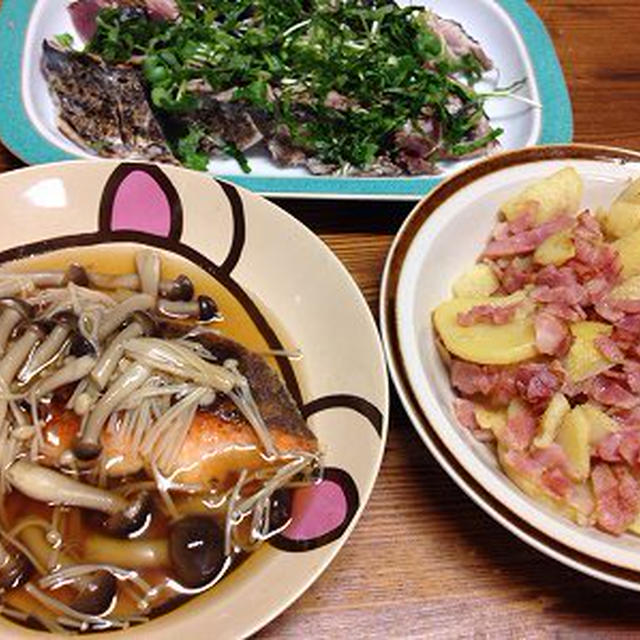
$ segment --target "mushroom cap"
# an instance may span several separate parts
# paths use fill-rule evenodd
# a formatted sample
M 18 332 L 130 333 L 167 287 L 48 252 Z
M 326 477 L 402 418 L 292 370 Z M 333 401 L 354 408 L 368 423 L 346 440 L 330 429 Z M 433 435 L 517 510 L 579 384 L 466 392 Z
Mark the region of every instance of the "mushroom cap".
M 135 498 L 124 510 L 111 516 L 106 520 L 105 525 L 106 530 L 113 536 L 125 538 L 137 533 L 146 526 L 151 516 L 152 504 L 151 495 L 147 492 L 140 492 Z
M 5 562 L 0 566 L 0 591 L 5 591 L 16 588 L 25 583 L 29 578 L 32 572 L 32 565 L 24 554 L 18 550 L 7 545 L 5 548 L 6 552 Z
M 78 460 L 85 461 L 93 460 L 99 456 L 102 450 L 102 444 L 98 442 L 85 441 L 80 437 L 76 437 L 73 442 L 71 449 L 74 455 Z
M 67 310 L 63 310 L 55 314 L 50 319 L 56 324 L 64 325 L 73 328 L 77 326 L 78 319 L 76 315 L 71 311 Z
M 167 293 L 167 299 L 174 301 L 188 301 L 192 299 L 194 294 L 194 287 L 190 278 L 184 274 L 179 274 L 172 283 Z
M 89 286 L 90 282 L 86 269 L 81 265 L 76 263 L 72 263 L 68 268 L 66 274 L 66 282 L 71 282 L 79 286 L 85 287 Z
M 104 570 L 100 570 L 90 575 L 78 580 L 81 585 L 80 591 L 70 605 L 73 609 L 82 613 L 95 616 L 103 614 L 109 610 L 117 593 L 117 579 L 109 572 Z
M 269 530 L 274 531 L 280 529 L 286 525 L 291 518 L 292 512 L 292 491 L 289 489 L 277 489 L 272 495 L 270 500 L 269 521 Z
M 179 520 L 172 525 L 169 536 L 169 553 L 173 572 L 179 583 L 188 588 L 195 589 L 205 586 L 215 578 L 224 567 L 226 559 L 224 550 L 225 542 L 224 533 L 212 517 L 204 515 L 190 515 Z
M 81 357 L 87 355 L 91 355 L 95 354 L 95 350 L 92 344 L 83 336 L 77 332 L 72 335 L 70 346 L 70 354 L 76 357 Z
M 218 307 L 215 301 L 209 296 L 204 295 L 200 295 L 197 299 L 199 308 L 199 321 L 209 321 L 215 318 L 218 314 Z

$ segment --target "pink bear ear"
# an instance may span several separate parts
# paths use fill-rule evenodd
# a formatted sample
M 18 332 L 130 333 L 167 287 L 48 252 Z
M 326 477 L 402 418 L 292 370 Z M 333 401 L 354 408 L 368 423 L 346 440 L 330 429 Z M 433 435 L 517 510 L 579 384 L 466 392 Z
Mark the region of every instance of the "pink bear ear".
M 325 469 L 322 481 L 315 485 L 293 490 L 291 496 L 291 523 L 283 532 L 270 540 L 271 544 L 279 549 L 287 551 L 306 551 L 331 543 L 344 533 L 358 510 L 359 496 L 355 482 L 347 472 L 341 469 L 330 467 Z
M 107 233 L 120 232 L 137 232 L 175 240 L 179 240 L 182 232 L 182 208 L 179 196 L 175 188 L 160 168 L 152 165 L 133 163 L 123 163 L 118 166 L 108 179 L 103 191 L 100 206 L 100 230 Z

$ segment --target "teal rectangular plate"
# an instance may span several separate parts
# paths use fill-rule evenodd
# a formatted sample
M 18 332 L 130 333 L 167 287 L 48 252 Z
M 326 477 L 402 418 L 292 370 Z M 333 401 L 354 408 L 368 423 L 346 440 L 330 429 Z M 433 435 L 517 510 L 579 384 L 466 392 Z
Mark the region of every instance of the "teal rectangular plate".
M 32 10 L 37 0 L 4 0 L 0 12 L 0 76 L 3 86 L 0 95 L 0 139 L 17 156 L 29 164 L 46 163 L 77 158 L 44 139 L 30 120 L 23 105 L 21 86 L 21 62 L 24 39 Z M 532 62 L 542 106 L 542 124 L 538 144 L 570 143 L 573 133 L 573 122 L 571 104 L 563 73 L 549 35 L 543 23 L 525 0 L 494 0 L 507 12 L 520 33 Z M 225 179 L 258 193 L 275 196 L 327 198 L 399 199 L 415 200 L 421 197 L 442 180 L 444 176 L 430 176 L 422 178 L 289 177 L 265 177 L 246 175 L 221 175 Z M 68 0 L 58 0 L 65 5 Z

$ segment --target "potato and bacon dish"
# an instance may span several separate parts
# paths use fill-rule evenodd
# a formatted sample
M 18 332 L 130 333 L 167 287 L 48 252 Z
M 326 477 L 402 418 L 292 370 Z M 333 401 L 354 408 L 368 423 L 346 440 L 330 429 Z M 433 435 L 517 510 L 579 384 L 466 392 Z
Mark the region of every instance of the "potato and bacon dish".
M 640 179 L 630 183 L 607 210 L 580 209 L 584 184 L 575 169 L 568 167 L 528 187 L 501 207 L 500 218 L 479 261 L 453 283 L 453 298 L 438 305 L 432 316 L 441 352 L 449 368 L 452 386 L 457 394 L 454 410 L 460 423 L 482 441 L 494 441 L 500 466 L 521 490 L 583 525 L 594 525 L 611 534 L 640 533 Z

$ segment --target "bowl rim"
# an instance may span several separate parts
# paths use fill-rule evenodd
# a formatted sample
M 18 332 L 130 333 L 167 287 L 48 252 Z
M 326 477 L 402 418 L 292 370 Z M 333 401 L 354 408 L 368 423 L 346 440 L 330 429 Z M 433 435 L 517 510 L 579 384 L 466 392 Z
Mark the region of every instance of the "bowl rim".
M 334 252 L 319 236 L 296 217 L 264 196 L 222 178 L 215 178 L 208 174 L 177 166 L 140 160 L 102 159 L 74 159 L 38 165 L 32 165 L 0 173 L 0 187 L 20 176 L 32 174 L 45 176 L 59 168 L 104 169 L 105 174 L 99 172 L 94 175 L 99 178 L 110 176 L 108 168 L 114 169 L 121 165 L 139 165 L 143 167 L 156 167 L 171 179 L 173 174 L 184 173 L 196 177 L 204 189 L 209 182 L 227 185 L 242 196 L 246 210 L 255 202 L 268 209 L 268 215 L 284 220 L 287 225 L 292 225 L 303 234 L 307 242 L 314 244 L 330 261 L 334 275 L 348 291 L 354 312 L 365 317 L 370 337 L 375 341 L 376 349 L 370 355 L 371 360 L 380 370 L 380 389 L 370 391 L 376 395 L 374 402 L 381 415 L 379 436 L 376 454 L 369 459 L 367 479 L 360 490 L 358 508 L 348 525 L 339 538 L 327 545 L 311 552 L 323 554 L 300 580 L 297 588 L 284 597 L 264 615 L 255 618 L 240 630 L 243 637 L 251 636 L 276 619 L 307 591 L 319 579 L 348 541 L 366 509 L 378 479 L 385 451 L 389 428 L 390 386 L 383 347 L 372 310 L 359 286 L 347 268 Z M 156 630 L 148 630 L 145 624 L 127 631 L 113 631 L 109 634 L 119 638 L 130 633 L 136 637 L 155 637 Z M 11 624 L 11 632 L 16 633 L 18 629 L 30 637 L 45 637 L 44 634 Z M 101 633 L 87 633 L 87 638 L 103 637 Z M 245 222 L 248 228 L 251 224 L 251 215 L 245 215 Z M 69 248 L 53 246 L 51 251 Z M 247 288 L 247 284 L 239 281 L 241 288 Z M 0 637 L 4 637 L 3 632 L 4 628 L 0 628 Z M 282 549 L 273 549 L 274 552 L 282 553 Z M 103 243 L 108 244 L 114 241 L 107 239 Z M 101 189 L 96 189 L 97 200 Z M 221 637 L 227 637 L 223 631 Z
M 479 506 L 493 518 L 521 539 L 540 551 L 564 564 L 587 574 L 630 589 L 640 590 L 640 572 L 634 569 L 618 566 L 572 547 L 545 533 L 522 517 L 495 496 L 468 471 L 458 458 L 447 446 L 429 420 L 428 410 L 423 409 L 414 389 L 401 350 L 398 326 L 398 289 L 405 260 L 418 233 L 431 215 L 448 199 L 480 178 L 500 170 L 542 162 L 557 160 L 581 160 L 606 162 L 623 165 L 631 162 L 640 163 L 640 152 L 604 145 L 581 144 L 539 146 L 501 153 L 486 159 L 451 176 L 420 201 L 409 214 L 395 237 L 386 260 L 382 278 L 379 304 L 380 326 L 392 380 L 415 429 L 434 457 L 461 489 Z

